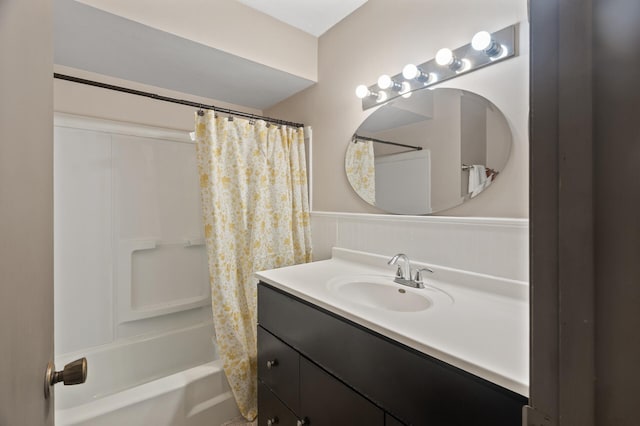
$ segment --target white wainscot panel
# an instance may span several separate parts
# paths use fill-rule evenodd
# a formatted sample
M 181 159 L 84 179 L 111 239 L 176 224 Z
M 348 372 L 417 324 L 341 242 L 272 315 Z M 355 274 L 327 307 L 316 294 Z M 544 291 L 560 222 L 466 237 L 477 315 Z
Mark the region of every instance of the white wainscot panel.
M 112 259 L 111 238 L 111 136 L 104 133 L 55 126 L 54 135 L 54 272 L 55 338 L 57 354 L 71 352 L 83 348 L 109 343 L 113 337 L 112 279 L 111 274 Z
M 413 260 L 479 273 L 523 281 L 528 281 L 528 220 L 524 219 L 426 216 L 407 216 L 312 212 L 312 227 L 315 255 L 324 255 L 333 246 L 391 256 L 401 252 L 407 254 Z

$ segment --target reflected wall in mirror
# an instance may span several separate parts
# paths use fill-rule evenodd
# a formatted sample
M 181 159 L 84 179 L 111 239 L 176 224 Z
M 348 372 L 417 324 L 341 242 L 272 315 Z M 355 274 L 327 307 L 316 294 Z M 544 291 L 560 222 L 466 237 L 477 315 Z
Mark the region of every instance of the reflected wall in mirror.
M 512 135 L 508 122 L 502 113 L 492 102 L 477 94 L 460 89 L 441 88 L 417 90 L 409 98 L 399 98 L 378 108 L 357 129 L 347 149 L 345 163 L 347 178 L 358 195 L 370 204 L 389 213 L 418 215 L 433 213 L 451 208 L 479 195 L 494 182 L 507 163 L 512 143 Z

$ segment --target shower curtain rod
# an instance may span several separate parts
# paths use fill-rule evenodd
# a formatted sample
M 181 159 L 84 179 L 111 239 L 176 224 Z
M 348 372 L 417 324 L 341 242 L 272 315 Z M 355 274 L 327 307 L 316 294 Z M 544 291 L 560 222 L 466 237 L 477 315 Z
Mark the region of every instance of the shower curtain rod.
M 363 137 L 356 134 L 354 134 L 353 138 L 354 142 L 358 140 L 362 140 L 371 141 L 377 143 L 387 144 L 397 146 L 409 148 L 413 149 L 418 151 L 423 149 L 422 147 L 402 144 L 394 142 L 386 141 L 378 139 L 366 137 Z
M 304 127 L 304 124 L 271 118 L 220 107 L 164 96 L 148 92 L 141 91 L 85 79 L 58 73 L 54 73 L 53 77 L 59 79 L 106 89 L 154 99 L 166 102 L 174 103 L 194 107 L 203 110 L 205 109 L 228 114 L 253 120 L 263 120 L 270 123 L 295 127 Z

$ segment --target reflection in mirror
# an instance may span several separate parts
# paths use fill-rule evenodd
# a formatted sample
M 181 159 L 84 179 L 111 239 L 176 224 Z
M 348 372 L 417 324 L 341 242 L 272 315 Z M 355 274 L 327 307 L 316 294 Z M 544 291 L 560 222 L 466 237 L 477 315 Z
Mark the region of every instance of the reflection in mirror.
M 486 98 L 465 90 L 443 88 L 434 90 L 424 89 L 413 92 L 410 98 L 399 98 L 380 107 L 364 121 L 356 131 L 347 149 L 345 163 L 347 178 L 358 195 L 370 204 L 390 213 L 403 214 L 429 214 L 456 206 L 479 195 L 491 185 L 507 163 L 511 147 L 512 137 L 508 122 L 500 110 Z

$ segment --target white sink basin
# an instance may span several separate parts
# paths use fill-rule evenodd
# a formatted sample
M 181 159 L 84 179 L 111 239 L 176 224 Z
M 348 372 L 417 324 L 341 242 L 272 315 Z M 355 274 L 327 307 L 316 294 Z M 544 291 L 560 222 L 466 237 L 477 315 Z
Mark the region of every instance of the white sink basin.
M 427 310 L 437 304 L 451 304 L 452 300 L 449 295 L 434 288 L 416 289 L 395 283 L 391 276 L 367 275 L 353 275 L 334 278 L 327 282 L 328 289 L 337 296 L 353 303 L 369 307 L 398 312 L 415 312 Z

